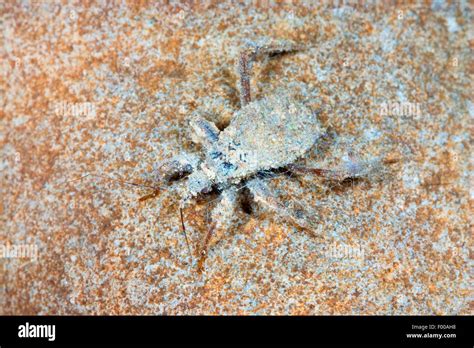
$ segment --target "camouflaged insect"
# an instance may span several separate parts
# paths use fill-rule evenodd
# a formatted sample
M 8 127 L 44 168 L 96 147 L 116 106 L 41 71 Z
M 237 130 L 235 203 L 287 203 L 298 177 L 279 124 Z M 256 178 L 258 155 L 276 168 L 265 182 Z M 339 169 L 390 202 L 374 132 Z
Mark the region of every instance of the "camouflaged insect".
M 225 231 L 233 222 L 238 199 L 242 188 L 246 188 L 255 202 L 303 227 L 313 227 L 314 220 L 301 210 L 290 209 L 277 201 L 262 178 L 257 174 L 284 168 L 307 173 L 311 172 L 329 179 L 341 181 L 348 177 L 362 176 L 379 167 L 379 161 L 367 163 L 363 162 L 345 161 L 340 167 L 331 169 L 305 168 L 291 165 L 306 154 L 318 141 L 325 132 L 315 111 L 281 93 L 252 101 L 250 91 L 250 72 L 254 61 L 260 57 L 296 51 L 301 48 L 291 41 L 263 39 L 257 42 L 250 43 L 242 51 L 238 61 L 238 73 L 240 77 L 240 96 L 242 108 L 233 114 L 230 124 L 220 132 L 215 124 L 199 116 L 194 116 L 190 123 L 193 133 L 193 140 L 200 143 L 204 150 L 204 159 L 194 155 L 183 154 L 165 163 L 161 168 L 162 179 L 169 182 L 187 177 L 177 188 L 181 201 L 181 209 L 198 196 L 214 191 L 220 192 L 220 198 L 211 214 L 212 223 L 200 250 L 199 268 L 201 268 L 208 250 L 211 238 L 218 231 Z

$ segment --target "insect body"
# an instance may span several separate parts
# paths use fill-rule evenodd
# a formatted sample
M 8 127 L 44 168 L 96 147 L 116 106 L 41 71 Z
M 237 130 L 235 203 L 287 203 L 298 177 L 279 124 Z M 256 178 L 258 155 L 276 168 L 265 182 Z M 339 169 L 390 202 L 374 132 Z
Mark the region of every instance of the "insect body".
M 324 132 L 316 113 L 302 103 L 296 101 L 282 93 L 252 101 L 250 90 L 250 73 L 253 61 L 262 56 L 278 54 L 298 50 L 298 46 L 288 41 L 269 39 L 250 44 L 242 52 L 239 58 L 238 70 L 240 77 L 240 96 L 242 108 L 235 112 L 229 126 L 221 132 L 214 123 L 198 116 L 193 118 L 190 123 L 193 131 L 193 139 L 203 145 L 204 155 L 202 159 L 195 155 L 183 154 L 165 163 L 161 169 L 161 178 L 168 182 L 188 177 L 176 186 L 181 199 L 180 212 L 183 217 L 182 210 L 196 197 L 214 191 L 220 192 L 220 197 L 212 211 L 210 228 L 201 246 L 198 267 L 202 269 L 211 239 L 217 231 L 226 231 L 234 221 L 236 207 L 242 187 L 248 191 L 255 202 L 303 227 L 311 227 L 312 219 L 301 210 L 295 210 L 278 202 L 264 181 L 258 174 L 263 171 L 276 170 L 290 166 L 295 171 L 308 172 L 331 179 L 343 180 L 348 177 L 359 177 L 373 168 L 377 168 L 378 163 L 350 163 L 340 168 L 324 169 L 293 166 L 295 162 L 306 154 L 318 141 Z M 146 196 L 142 200 L 156 196 L 156 192 Z
M 209 189 L 209 185 L 217 185 L 222 191 L 261 171 L 280 168 L 292 163 L 302 156 L 311 148 L 322 133 L 322 128 L 316 114 L 302 104 L 293 101 L 285 96 L 279 95 L 252 102 L 247 105 L 235 114 L 229 126 L 220 133 L 214 125 L 204 120 L 194 120 L 195 128 L 201 128 L 201 133 L 207 137 L 203 142 L 207 147 L 204 161 L 200 165 L 199 169 L 188 178 L 187 195 L 194 196 Z

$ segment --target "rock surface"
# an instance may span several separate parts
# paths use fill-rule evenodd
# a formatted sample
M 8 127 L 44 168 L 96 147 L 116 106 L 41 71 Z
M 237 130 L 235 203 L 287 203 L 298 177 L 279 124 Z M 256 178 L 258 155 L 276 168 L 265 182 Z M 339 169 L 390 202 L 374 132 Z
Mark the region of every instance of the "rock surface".
M 0 314 L 472 314 L 472 281 L 469 277 L 469 262 L 472 255 L 472 120 L 474 112 L 472 97 L 472 7 L 464 1 L 393 7 L 328 6 L 254 1 L 252 6 L 205 1 L 195 5 L 145 5 L 132 2 L 102 5 L 77 2 L 61 5 L 44 3 L 0 4 L 1 196 L 0 219 Z M 202 274 L 196 273 L 196 255 L 190 256 L 181 230 L 177 198 L 166 191 L 156 198 L 139 204 L 138 199 L 151 190 L 106 178 L 152 185 L 156 182 L 156 169 L 163 160 L 186 151 L 199 154 L 201 149 L 191 141 L 187 123 L 196 109 L 208 110 L 207 118 L 224 127 L 240 107 L 235 61 L 244 42 L 262 37 L 288 39 L 304 46 L 305 50 L 256 62 L 251 85 L 255 99 L 282 91 L 320 112 L 321 123 L 335 135 L 325 150 L 314 151 L 307 157 L 330 168 L 352 156 L 368 161 L 380 155 L 398 159 L 383 176 L 332 186 L 306 174 L 296 177 L 280 176 L 267 182 L 282 201 L 312 208 L 319 221 L 318 231 L 305 231 L 266 211 L 238 212 L 239 224 L 213 243 Z M 207 229 L 206 214 L 213 202 L 198 202 L 184 213 L 192 251 L 196 252 Z

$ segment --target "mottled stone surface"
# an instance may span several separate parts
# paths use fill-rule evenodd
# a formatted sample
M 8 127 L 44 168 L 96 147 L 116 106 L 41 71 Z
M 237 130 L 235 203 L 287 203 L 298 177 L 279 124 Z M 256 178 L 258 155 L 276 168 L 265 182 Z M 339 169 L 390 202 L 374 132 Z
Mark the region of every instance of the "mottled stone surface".
M 0 3 L 0 117 L 1 174 L 0 237 L 2 257 L 0 261 L 0 314 L 472 314 L 472 285 L 469 264 L 472 253 L 472 122 L 474 111 L 472 96 L 472 7 L 463 1 L 382 8 L 293 4 L 274 5 L 271 0 L 250 4 L 149 5 L 130 1 L 121 5 L 16 3 Z M 151 190 L 92 176 L 74 180 L 90 173 L 153 186 L 160 161 L 185 151 L 199 154 L 201 149 L 189 139 L 188 122 L 197 108 L 209 110 L 206 117 L 224 127 L 240 105 L 236 65 L 239 49 L 246 41 L 263 37 L 287 39 L 307 47 L 301 51 L 256 62 L 251 86 L 256 99 L 284 90 L 319 113 L 321 124 L 332 131 L 332 140 L 303 160 L 333 167 L 349 161 L 351 156 L 368 162 L 379 155 L 397 160 L 383 175 L 335 186 L 311 175 L 280 176 L 267 182 L 285 205 L 298 204 L 312 210 L 319 221 L 317 230 L 305 231 L 262 209 L 237 213 L 239 223 L 213 244 L 202 274 L 196 273 L 196 254 L 191 259 L 180 226 L 178 198 L 167 192 L 140 205 L 137 199 Z M 213 206 L 213 200 L 198 202 L 184 212 L 192 251 L 196 252 L 207 229 L 206 212 Z M 17 258 L 12 249 L 22 247 L 26 257 Z

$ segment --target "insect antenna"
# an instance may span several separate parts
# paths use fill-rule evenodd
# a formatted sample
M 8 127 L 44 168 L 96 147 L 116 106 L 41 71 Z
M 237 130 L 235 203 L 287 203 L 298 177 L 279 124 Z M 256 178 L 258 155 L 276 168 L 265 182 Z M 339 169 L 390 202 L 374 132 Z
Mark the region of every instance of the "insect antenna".
M 142 202 L 151 198 L 154 198 L 158 196 L 160 192 L 164 191 L 164 188 L 154 185 L 150 185 L 124 180 L 113 178 L 106 175 L 98 174 L 93 174 L 89 173 L 75 179 L 68 180 L 62 183 L 63 185 L 71 182 L 80 181 L 87 177 L 95 177 L 119 183 L 123 185 L 127 185 L 144 188 L 153 189 L 153 192 L 144 196 L 139 198 L 139 202 Z
M 113 178 L 106 175 L 88 173 L 78 178 L 65 181 L 65 182 L 62 183 L 65 184 L 71 182 L 79 181 L 87 177 L 96 177 L 101 178 L 115 182 L 117 182 L 123 184 L 141 187 L 157 189 L 159 188 L 156 186 L 143 184 L 124 180 Z

